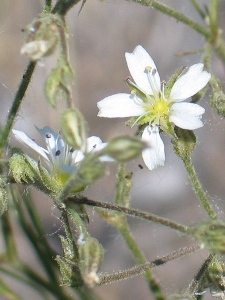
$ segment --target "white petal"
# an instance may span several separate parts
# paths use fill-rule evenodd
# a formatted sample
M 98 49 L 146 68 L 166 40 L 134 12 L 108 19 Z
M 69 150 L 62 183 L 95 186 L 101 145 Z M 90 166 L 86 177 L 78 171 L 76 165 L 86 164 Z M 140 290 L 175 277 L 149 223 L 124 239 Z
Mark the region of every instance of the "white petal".
M 12 131 L 17 139 L 21 142 L 22 142 L 35 151 L 40 155 L 48 162 L 49 162 L 49 159 L 47 155 L 46 156 L 47 151 L 43 148 L 39 146 L 23 132 L 18 130 L 12 129 Z
M 102 149 L 102 145 L 103 145 L 102 141 L 99 137 L 95 136 L 92 136 L 86 139 L 88 140 L 86 141 L 87 145 L 87 152 L 91 152 L 93 149 L 94 151 Z
M 97 103 L 99 110 L 98 116 L 101 117 L 115 118 L 120 117 L 129 117 L 142 115 L 144 112 L 143 106 L 142 105 L 143 103 L 141 99 L 137 98 L 137 96 L 129 94 L 116 94 L 105 98 Z M 135 101 L 135 99 L 137 100 L 139 101 Z
M 170 95 L 171 99 L 175 101 L 176 102 L 184 100 L 194 95 L 206 86 L 211 77 L 210 73 L 203 71 L 203 69 L 204 65 L 200 63 L 194 65 L 190 67 L 188 71 L 177 80 L 172 88 Z
M 59 150 L 62 155 L 60 156 L 64 156 L 65 146 L 65 144 L 61 136 L 50 128 L 46 126 L 42 129 L 40 129 L 36 127 L 38 131 L 41 135 L 46 144 L 47 147 L 50 155 L 54 158 L 55 156 L 56 151 L 58 151 Z
M 85 156 L 83 152 L 79 150 L 77 150 L 73 152 L 72 155 L 72 165 L 75 165 L 79 162 L 83 160 Z
M 148 78 L 146 70 L 146 67 L 151 67 L 151 68 L 156 70 L 156 72 L 154 76 L 150 76 L 152 77 L 152 81 L 156 90 L 160 90 L 160 78 L 158 73 L 154 62 L 150 56 L 147 52 L 143 47 L 139 45 L 134 49 L 133 53 L 125 53 L 125 55 L 127 63 L 130 73 L 138 87 L 139 87 L 145 92 L 152 95 L 153 91 Z
M 106 147 L 107 145 L 107 143 L 103 143 L 101 139 L 99 137 L 95 136 L 92 136 L 87 139 L 87 152 L 95 151 L 99 151 Z M 115 160 L 107 155 L 104 155 L 100 157 L 101 162 L 102 161 L 107 161 L 111 162 L 115 161 Z
M 176 103 L 172 105 L 171 110 L 171 114 L 169 120 L 169 121 L 174 123 L 177 126 L 184 129 L 193 130 L 202 127 L 203 125 L 202 120 L 201 122 L 202 115 L 205 111 L 205 109 L 199 105 L 197 104 L 192 103 L 188 103 L 182 102 L 184 103 Z
M 149 146 L 150 147 L 144 150 L 143 149 L 142 156 L 144 161 L 147 167 L 151 170 L 155 169 L 159 166 L 163 166 L 165 161 L 165 157 L 164 146 L 163 142 L 159 134 L 159 130 L 157 126 L 154 127 L 148 126 L 144 129 L 143 135 L 142 133 L 142 138 Z

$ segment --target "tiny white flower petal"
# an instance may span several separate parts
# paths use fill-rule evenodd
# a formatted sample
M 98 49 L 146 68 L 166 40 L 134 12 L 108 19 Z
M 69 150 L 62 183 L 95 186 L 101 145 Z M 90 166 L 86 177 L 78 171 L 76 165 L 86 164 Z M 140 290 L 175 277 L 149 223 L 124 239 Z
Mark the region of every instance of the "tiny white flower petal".
M 139 45 L 134 49 L 133 53 L 125 53 L 125 55 L 127 63 L 130 73 L 138 87 L 148 94 L 153 94 L 153 91 L 148 78 L 146 70 L 146 67 L 150 67 L 153 69 L 157 70 L 154 62 L 150 56 L 147 52 L 143 47 Z M 152 79 L 154 83 L 155 87 L 155 89 L 160 90 L 160 78 L 158 73 L 157 71 Z
M 165 159 L 164 145 L 159 133 L 159 129 L 156 125 L 155 127 L 147 126 L 144 130 L 142 136 L 142 140 L 144 140 L 149 146 L 148 148 L 142 151 L 142 156 L 145 163 L 147 167 L 151 170 L 164 165 Z
M 39 146 L 23 132 L 18 130 L 12 129 L 12 131 L 15 136 L 15 138 L 22 142 L 36 152 L 40 155 L 48 162 L 50 162 L 48 156 L 45 154 L 48 153 L 45 149 Z
M 87 138 L 86 142 L 87 152 L 91 152 L 93 149 L 94 151 L 102 149 L 102 144 L 103 144 L 101 139 L 99 137 L 95 136 L 90 136 L 92 137 Z
M 198 104 L 190 103 L 182 102 L 184 103 L 174 103 L 171 107 L 171 114 L 169 118 L 169 121 L 174 123 L 177 126 L 184 129 L 193 130 L 199 128 L 203 126 L 203 124 L 201 120 L 202 115 L 205 111 L 205 109 L 199 105 Z
M 115 118 L 120 117 L 129 117 L 143 115 L 144 111 L 142 104 L 142 100 L 138 98 L 139 104 L 135 99 L 137 100 L 137 97 L 131 94 L 126 94 L 120 93 L 122 94 L 116 94 L 105 98 L 97 103 L 99 110 L 98 116 L 101 117 Z
M 101 139 L 99 137 L 95 136 L 92 136 L 87 139 L 87 152 L 95 151 L 99 151 L 106 147 L 107 145 L 107 143 L 103 143 Z M 107 155 L 104 155 L 100 157 L 101 162 L 102 161 L 106 161 L 110 162 L 115 161 L 115 160 Z
M 48 148 L 49 154 L 55 156 L 56 151 L 60 150 L 59 151 L 64 154 L 65 148 L 65 144 L 61 136 L 50 128 L 46 126 L 42 129 L 36 128 L 41 135 L 46 144 L 47 148 Z
M 194 65 L 190 67 L 186 73 L 179 78 L 178 79 L 173 86 L 170 95 L 171 99 L 176 102 L 182 101 L 194 95 L 207 85 L 207 84 L 211 77 L 211 74 L 206 71 L 203 71 L 204 65 L 200 63 Z
M 72 164 L 75 165 L 79 162 L 83 160 L 85 156 L 83 152 L 79 150 L 77 150 L 73 152 L 72 155 Z

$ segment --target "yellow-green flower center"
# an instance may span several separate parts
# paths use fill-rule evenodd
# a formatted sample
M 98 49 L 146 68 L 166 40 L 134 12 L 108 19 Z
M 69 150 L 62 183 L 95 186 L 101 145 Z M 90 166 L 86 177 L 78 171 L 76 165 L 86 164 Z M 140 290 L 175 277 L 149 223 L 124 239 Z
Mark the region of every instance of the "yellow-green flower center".
M 162 117 L 168 114 L 169 110 L 168 103 L 166 101 L 161 99 L 162 100 L 157 101 L 152 107 L 151 112 L 154 116 L 155 115 Z

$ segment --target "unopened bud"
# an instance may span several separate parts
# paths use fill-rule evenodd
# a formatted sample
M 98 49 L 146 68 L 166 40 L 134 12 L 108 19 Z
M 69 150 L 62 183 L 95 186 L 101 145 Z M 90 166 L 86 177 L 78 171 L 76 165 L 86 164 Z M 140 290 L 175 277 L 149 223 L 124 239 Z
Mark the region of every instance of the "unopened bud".
M 69 102 L 71 99 L 71 90 L 70 85 L 73 78 L 73 72 L 67 60 L 61 59 L 58 63 L 56 67 L 52 70 L 46 81 L 45 86 L 45 90 L 46 96 L 51 105 L 55 108 L 57 101 L 62 100 L 66 101 L 64 102 Z
M 100 283 L 100 279 L 97 273 L 101 265 L 103 259 L 104 253 L 104 251 L 102 245 L 94 238 L 90 237 L 86 242 L 79 247 L 79 267 L 84 281 L 88 286 L 92 287 Z
M 14 150 L 18 152 L 13 154 L 9 162 L 10 169 L 16 182 L 20 183 L 24 182 L 28 183 L 32 183 L 34 182 L 35 174 L 34 170 L 38 170 L 37 165 L 37 163 L 30 158 L 19 150 Z M 29 159 L 29 164 L 28 162 Z
M 56 260 L 59 266 L 61 275 L 61 284 L 66 286 L 77 287 L 81 286 L 83 285 L 83 281 L 81 276 L 80 273 L 79 268 L 75 265 L 73 261 L 71 261 L 71 262 L 58 255 L 56 256 Z
M 30 59 L 34 61 L 38 60 L 43 57 L 52 54 L 55 49 L 59 39 L 59 27 L 63 26 L 62 20 L 56 15 L 48 14 L 41 14 L 38 18 L 34 19 L 24 30 L 25 34 L 25 39 L 26 43 L 24 45 L 21 49 L 21 54 L 27 54 Z
M 62 118 L 62 132 L 65 139 L 68 145 L 69 145 L 74 149 L 78 149 L 82 151 L 83 153 L 85 150 L 85 145 L 87 136 L 86 123 L 82 114 L 76 109 L 68 109 L 63 113 Z
M 202 245 L 205 248 L 210 252 L 213 253 L 217 253 L 223 255 L 225 254 L 225 238 L 224 240 L 225 232 L 225 223 L 221 221 L 212 221 L 205 223 L 200 224 L 195 230 L 194 228 L 194 236 Z
M 175 127 L 176 138 L 173 139 L 172 142 L 174 146 L 174 149 L 177 155 L 181 157 L 182 160 L 184 160 L 189 157 L 195 149 L 196 145 L 196 137 L 193 131 L 179 128 L 180 127 Z
M 110 156 L 120 162 L 126 162 L 131 160 L 139 156 L 144 148 L 146 147 L 146 145 L 143 141 L 136 137 L 125 136 L 121 136 L 115 138 L 109 142 L 109 143 L 105 149 L 106 154 Z
M 225 116 L 225 94 L 222 90 L 222 87 L 221 90 L 214 90 L 212 91 L 211 100 L 212 107 L 216 110 L 218 114 L 223 116 L 224 118 Z

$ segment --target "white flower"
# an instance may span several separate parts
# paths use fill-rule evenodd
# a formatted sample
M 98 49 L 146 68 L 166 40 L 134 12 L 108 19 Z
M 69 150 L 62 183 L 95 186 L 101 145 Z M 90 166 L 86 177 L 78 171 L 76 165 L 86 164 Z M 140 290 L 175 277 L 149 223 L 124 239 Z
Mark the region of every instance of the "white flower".
M 178 78 L 170 89 L 165 90 L 165 84 L 161 83 L 159 75 L 153 60 L 142 46 L 137 46 L 132 53 L 126 53 L 125 56 L 130 73 L 135 82 L 134 84 L 129 78 L 127 82 L 132 88 L 131 94 L 120 93 L 107 97 L 97 103 L 99 110 L 98 116 L 111 118 L 122 117 L 136 117 L 131 120 L 132 125 L 137 124 L 142 125 L 146 123 L 149 124 L 145 128 L 142 135 L 142 139 L 148 143 L 149 147 L 143 151 L 143 158 L 145 163 L 150 170 L 163 165 L 165 160 L 164 146 L 159 133 L 159 129 L 171 134 L 173 134 L 174 125 L 184 129 L 193 130 L 203 126 L 201 118 L 205 110 L 197 104 L 181 102 L 192 96 L 206 86 L 211 76 L 208 72 L 203 71 L 203 64 L 199 63 L 190 67 L 186 73 Z
M 82 151 L 73 149 L 67 144 L 64 141 L 60 134 L 57 133 L 48 127 L 44 127 L 43 129 L 37 129 L 40 134 L 46 145 L 46 149 L 38 145 L 23 132 L 15 129 L 12 130 L 16 138 L 38 153 L 44 161 L 47 167 L 52 174 L 61 183 L 65 183 L 71 175 L 71 174 L 75 172 L 78 164 L 84 157 L 85 155 Z M 102 143 L 101 139 L 96 136 L 90 136 L 86 141 L 86 152 L 97 151 L 103 149 L 106 145 L 106 143 Z

